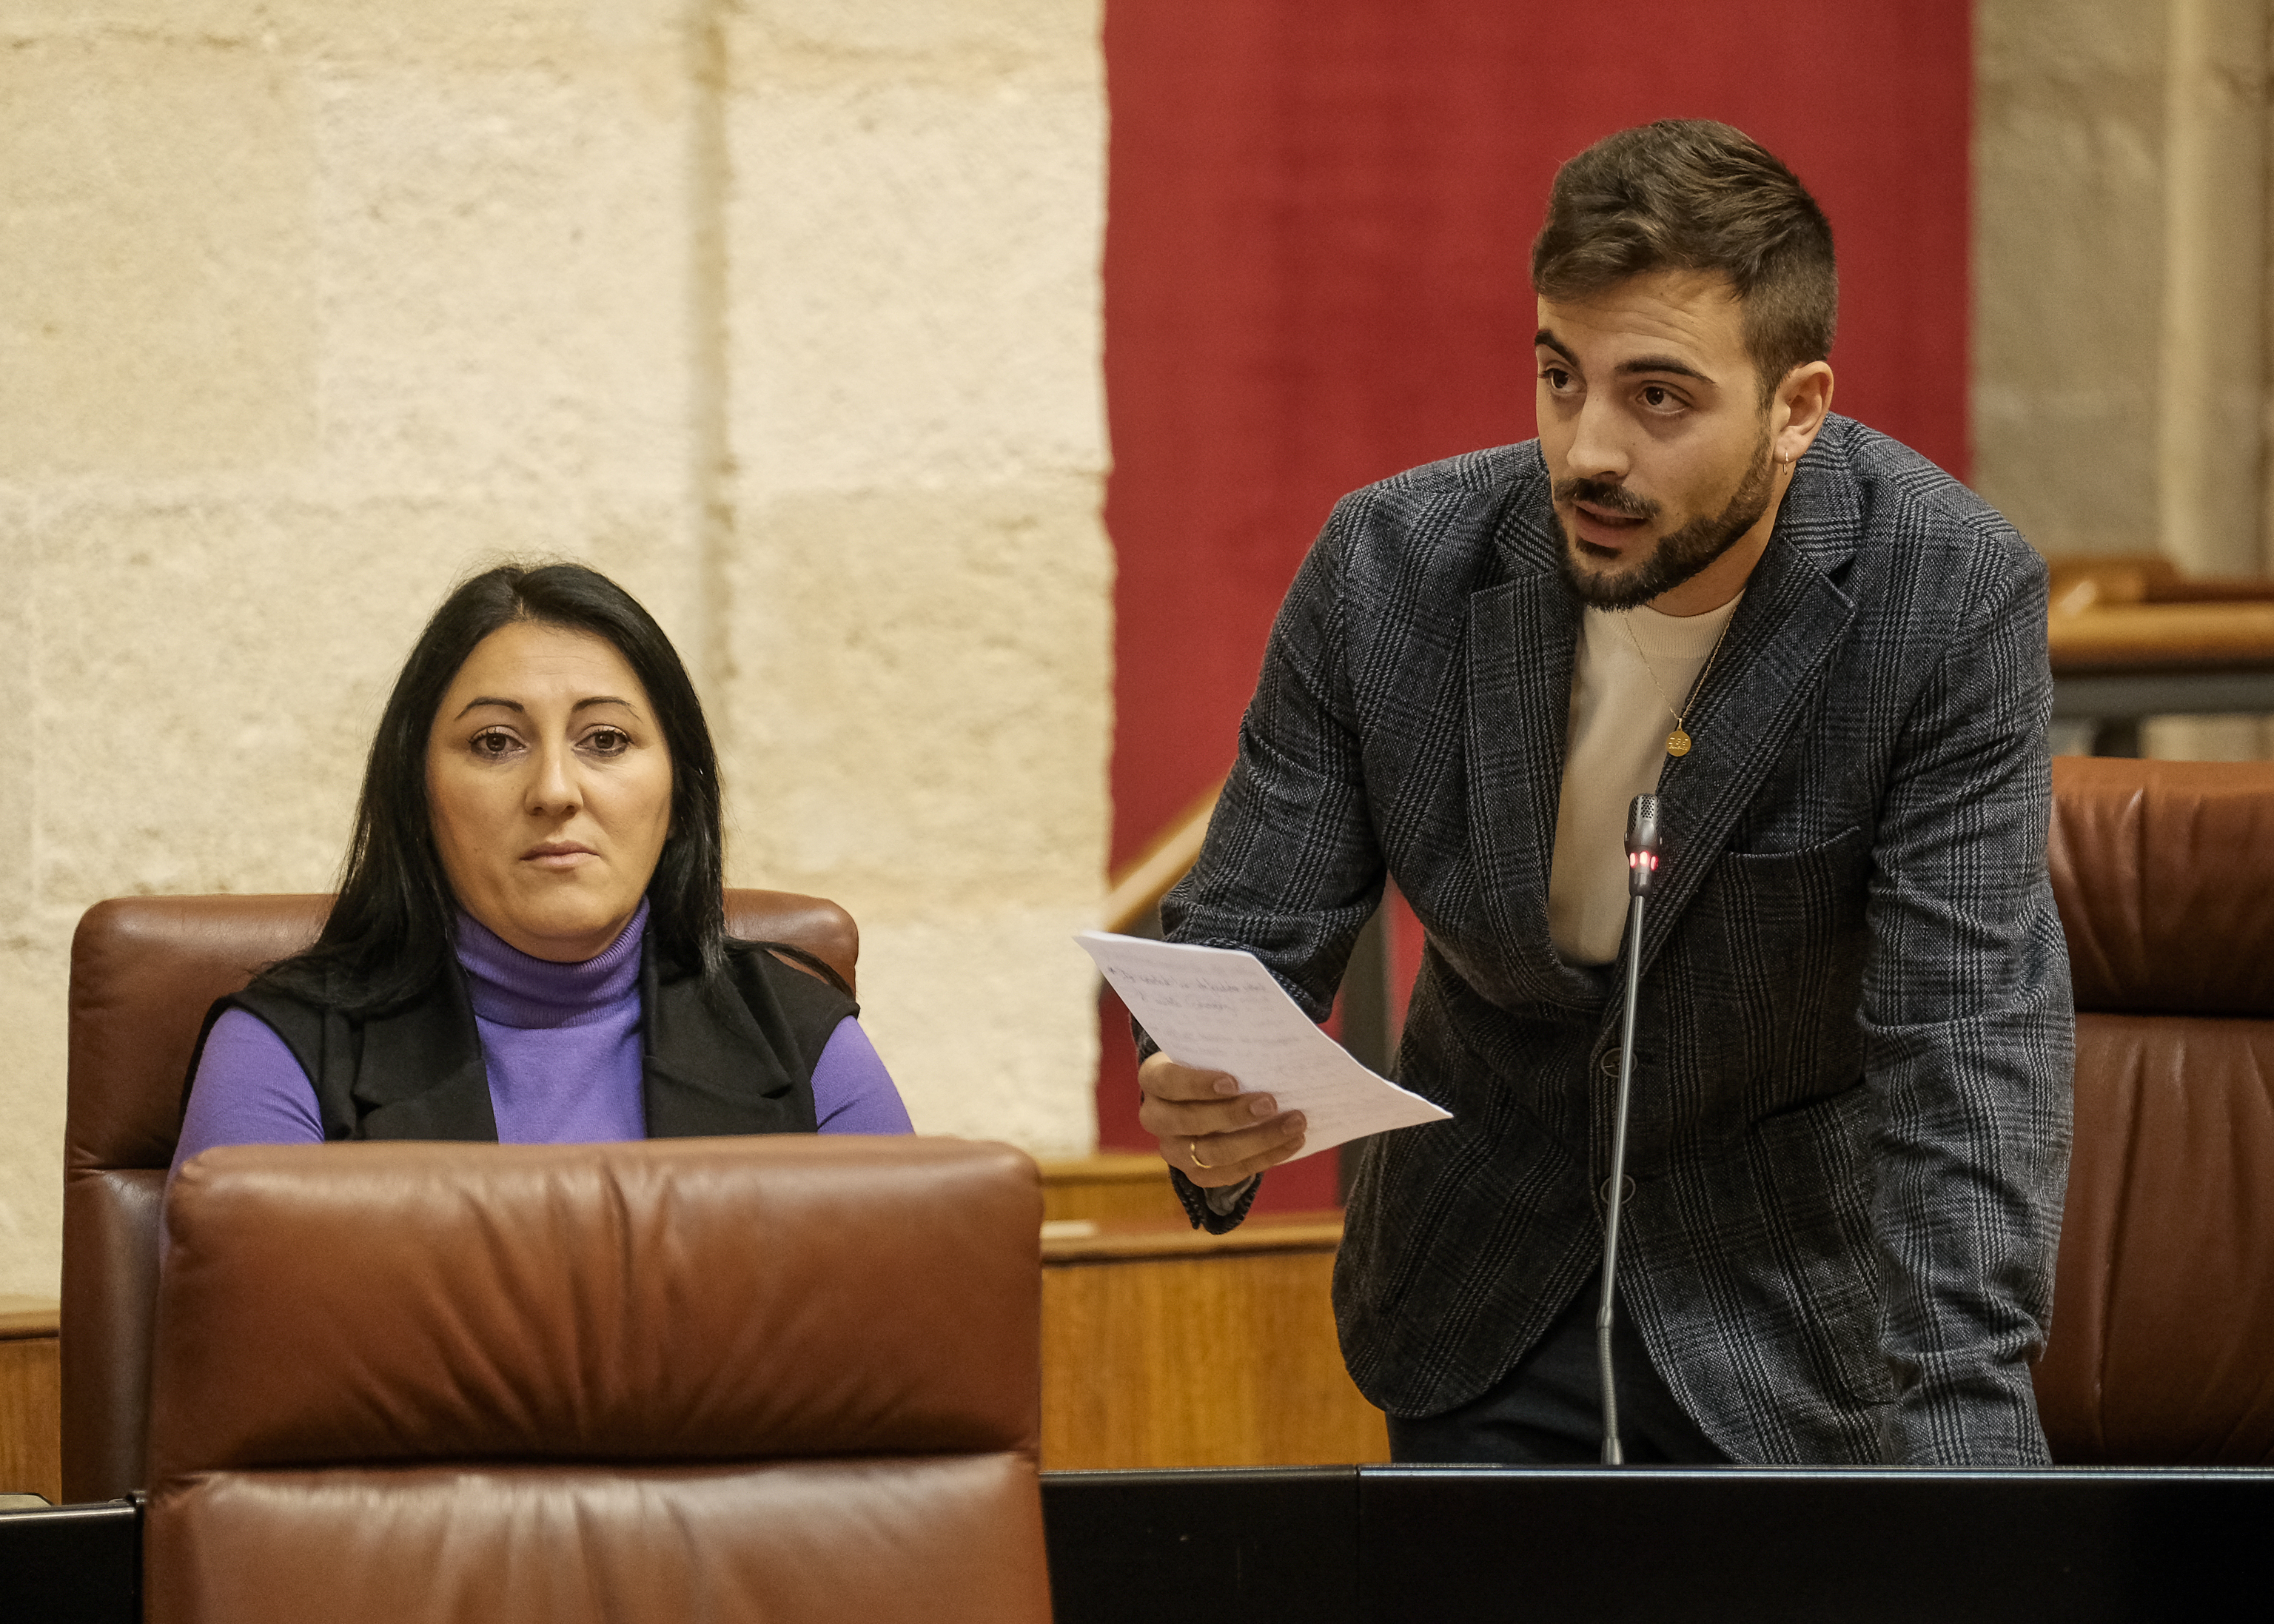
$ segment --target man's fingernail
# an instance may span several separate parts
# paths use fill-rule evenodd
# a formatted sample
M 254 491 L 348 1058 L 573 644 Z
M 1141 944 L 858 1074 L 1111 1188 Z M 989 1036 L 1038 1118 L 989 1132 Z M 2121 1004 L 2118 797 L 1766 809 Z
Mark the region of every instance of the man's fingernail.
M 1299 1113 L 1293 1113 L 1286 1120 L 1286 1125 L 1291 1136 L 1300 1138 L 1306 1126 L 1306 1118 Z
M 1214 1091 L 1220 1095 L 1235 1094 L 1239 1092 L 1239 1085 L 1235 1079 L 1226 1077 L 1218 1079 L 1214 1085 Z
M 1267 1117 L 1273 1114 L 1275 1108 L 1273 1101 L 1267 1096 L 1258 1098 L 1252 1102 L 1250 1108 L 1252 1115 L 1258 1118 Z

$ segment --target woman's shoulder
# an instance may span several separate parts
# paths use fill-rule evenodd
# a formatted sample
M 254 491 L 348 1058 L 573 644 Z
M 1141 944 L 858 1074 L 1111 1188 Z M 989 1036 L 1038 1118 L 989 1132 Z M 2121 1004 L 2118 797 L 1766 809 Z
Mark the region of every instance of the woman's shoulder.
M 290 1063 L 296 1072 L 301 1071 L 297 1058 L 275 1025 L 259 1011 L 236 998 L 226 998 L 218 1004 L 199 1054 L 200 1064 L 234 1068 L 249 1065 L 272 1071 Z
M 256 1019 L 289 1042 L 305 1030 L 311 1032 L 320 1027 L 328 1011 L 340 1006 L 337 996 L 328 996 L 325 988 L 296 977 L 264 971 L 241 989 L 220 1001 L 215 1008 Z
M 740 974 L 758 974 L 776 988 L 785 988 L 802 999 L 812 996 L 817 989 L 824 996 L 850 1004 L 855 996 L 837 970 L 823 959 L 803 948 L 789 943 L 729 938 L 725 943 L 730 966 Z
M 305 1062 L 266 1019 L 235 1002 L 225 1002 L 216 1011 L 192 1060 L 183 1121 L 172 1164 L 176 1169 L 206 1148 L 229 1144 L 318 1142 L 326 1137 L 314 1091 Z
M 793 944 L 728 938 L 727 944 L 727 974 L 762 1026 L 785 1021 L 803 1052 L 817 1054 L 840 1020 L 858 1014 L 858 1004 L 837 972 L 825 961 Z

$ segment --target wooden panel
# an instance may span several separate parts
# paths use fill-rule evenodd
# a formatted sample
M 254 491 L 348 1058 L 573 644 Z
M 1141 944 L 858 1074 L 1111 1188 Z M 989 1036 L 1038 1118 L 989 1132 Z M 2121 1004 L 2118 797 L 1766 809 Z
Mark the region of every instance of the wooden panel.
M 57 1335 L 59 1328 L 59 1304 L 56 1299 L 0 1293 L 0 1338 Z
M 2077 613 L 2090 608 L 2149 603 L 2274 602 L 2274 576 L 2197 577 L 2183 575 L 2174 562 L 2158 554 L 2135 555 L 2079 555 L 2049 557 L 2051 609 L 2055 615 Z
M 2229 602 L 2190 604 L 2142 604 L 2053 614 L 2049 620 L 2049 655 L 2055 673 L 2132 669 L 2263 669 L 2274 665 L 2274 603 Z
M 1171 1184 L 1167 1165 L 1156 1154 L 1130 1153 L 1103 1153 L 1086 1156 L 1038 1159 L 1044 1192 L 1046 1222 L 1148 1220 L 1159 1222 L 1184 1222 L 1182 1210 Z
M 1342 1214 L 1332 1212 L 1257 1214 L 1227 1235 L 1214 1235 L 1192 1228 L 1181 1213 L 1171 1224 L 1151 1220 L 1050 1223 L 1043 1237 L 1042 1255 L 1046 1265 L 1147 1258 L 1170 1259 L 1274 1252 L 1323 1252 L 1331 1259 L 1342 1238 Z
M 1209 1237 L 1186 1228 L 1102 1226 L 1096 1237 L 1044 1242 L 1043 1465 L 1054 1470 L 1352 1462 L 1389 1459 L 1385 1421 L 1353 1387 L 1342 1364 L 1329 1296 L 1339 1214 L 1254 1219 L 1227 1237 Z
M 58 1503 L 61 1500 L 61 1404 L 57 1304 L 53 1300 L 0 1295 L 0 1492 L 34 1492 Z

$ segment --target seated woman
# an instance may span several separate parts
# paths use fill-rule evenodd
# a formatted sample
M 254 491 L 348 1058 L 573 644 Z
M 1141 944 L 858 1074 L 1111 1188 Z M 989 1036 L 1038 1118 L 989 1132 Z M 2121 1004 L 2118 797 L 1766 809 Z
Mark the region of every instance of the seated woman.
M 716 760 L 698 698 L 668 639 L 640 605 L 601 575 L 576 565 L 493 568 L 456 590 L 426 626 L 395 685 L 371 750 L 341 889 L 318 942 L 215 1004 L 196 1056 L 175 1166 L 213 1145 L 388 1138 L 548 1143 L 767 1132 L 903 1133 L 912 1129 L 896 1089 L 859 1026 L 850 991 L 827 966 L 793 947 L 730 940 L 724 927 L 721 810 Z

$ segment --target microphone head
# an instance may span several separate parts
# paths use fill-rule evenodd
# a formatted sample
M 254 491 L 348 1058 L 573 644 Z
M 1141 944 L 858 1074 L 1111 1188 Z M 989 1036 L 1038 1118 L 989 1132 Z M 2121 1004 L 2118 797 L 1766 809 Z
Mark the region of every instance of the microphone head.
M 1655 852 L 1659 846 L 1659 797 L 1653 793 L 1635 796 L 1630 805 L 1626 834 L 1626 848 L 1630 853 L 1645 851 Z
M 1648 895 L 1659 862 L 1660 832 L 1660 800 L 1654 793 L 1636 796 L 1630 805 L 1625 842 L 1629 857 L 1630 896 Z

